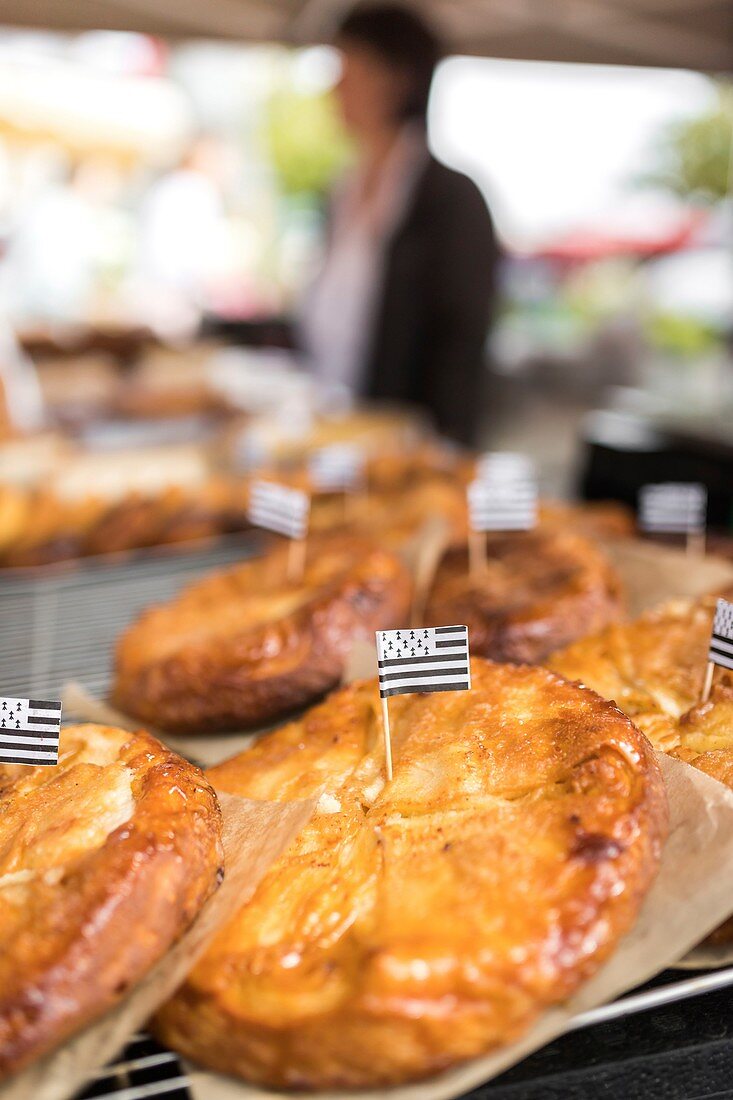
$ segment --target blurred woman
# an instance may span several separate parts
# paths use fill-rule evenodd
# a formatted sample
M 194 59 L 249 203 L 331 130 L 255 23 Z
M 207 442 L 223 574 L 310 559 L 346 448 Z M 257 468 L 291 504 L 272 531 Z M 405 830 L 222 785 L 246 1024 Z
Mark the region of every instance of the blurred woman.
M 489 211 L 477 187 L 466 177 L 444 166 L 429 153 L 426 140 L 426 116 L 433 71 L 443 52 L 435 35 L 416 14 L 393 3 L 358 6 L 344 20 L 335 39 L 343 61 L 338 93 L 343 119 L 357 146 L 357 166 L 333 194 L 324 264 L 307 302 L 301 335 L 314 371 L 323 383 L 362 397 L 413 403 L 430 413 L 439 430 L 462 443 L 474 443 L 480 417 L 485 345 L 491 316 L 498 252 Z

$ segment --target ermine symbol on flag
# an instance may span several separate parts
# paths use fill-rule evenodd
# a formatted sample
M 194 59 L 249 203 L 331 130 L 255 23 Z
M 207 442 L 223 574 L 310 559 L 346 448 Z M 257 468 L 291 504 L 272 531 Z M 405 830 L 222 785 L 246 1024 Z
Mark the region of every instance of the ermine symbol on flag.
M 58 764 L 58 754 L 62 706 L 61 702 L 5 697 L 0 697 L 0 764 L 22 764 L 34 766 Z
M 463 690 L 471 689 L 470 676 L 468 630 L 466 626 L 456 626 L 383 631 L 376 632 L 377 644 L 380 694 L 383 699 L 399 694 Z

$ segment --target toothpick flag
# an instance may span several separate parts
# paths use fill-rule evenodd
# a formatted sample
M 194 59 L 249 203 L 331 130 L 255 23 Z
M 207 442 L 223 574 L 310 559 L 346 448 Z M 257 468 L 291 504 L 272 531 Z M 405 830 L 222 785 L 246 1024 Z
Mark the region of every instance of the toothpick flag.
M 704 531 L 706 522 L 707 494 L 706 487 L 699 483 L 668 482 L 644 485 L 639 492 L 639 520 L 641 528 L 649 533 L 692 534 Z
M 537 493 L 536 484 L 529 478 L 516 478 L 493 477 L 476 479 L 468 486 L 468 501 L 470 526 L 476 532 L 499 531 L 518 531 L 531 529 L 535 526 L 537 517 Z
M 379 689 L 381 699 L 387 780 L 392 780 L 392 755 L 388 700 L 392 695 L 467 690 L 471 687 L 469 656 L 468 627 L 461 625 L 451 626 L 380 631 L 376 631 Z
M 522 453 L 503 451 L 484 452 L 477 460 L 475 467 L 477 479 L 495 478 L 503 480 L 533 480 L 535 475 L 534 465 L 530 458 Z
M 721 598 L 717 600 L 708 654 L 708 661 L 728 669 L 733 669 L 733 604 Z
M 0 764 L 22 764 L 35 766 L 58 764 L 58 756 L 62 702 L 20 698 L 0 697 Z
M 399 694 L 462 690 L 471 689 L 467 626 L 446 626 L 442 627 L 383 631 L 376 632 L 377 642 L 380 696 L 384 698 Z
M 237 470 L 245 472 L 253 472 L 262 468 L 272 461 L 271 449 L 262 436 L 248 428 L 242 430 L 236 438 L 233 450 L 233 461 Z
M 363 484 L 365 472 L 365 455 L 361 448 L 347 444 L 335 444 L 320 449 L 313 454 L 309 462 L 309 472 L 315 488 L 321 492 L 343 492 L 355 490 Z
M 708 652 L 708 658 L 701 698 L 704 704 L 709 698 L 712 688 L 715 665 L 729 669 L 733 669 L 733 604 L 719 597 L 716 606 Z
M 307 534 L 310 508 L 310 496 L 301 490 L 262 480 L 252 483 L 248 513 L 250 521 L 256 526 L 271 530 L 292 539 L 304 539 Z

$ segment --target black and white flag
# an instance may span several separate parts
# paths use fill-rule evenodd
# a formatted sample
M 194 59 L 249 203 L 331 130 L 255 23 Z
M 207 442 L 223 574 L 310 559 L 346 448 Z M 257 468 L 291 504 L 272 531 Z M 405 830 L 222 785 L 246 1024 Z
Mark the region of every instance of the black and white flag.
M 690 534 L 704 531 L 706 522 L 707 496 L 706 487 L 699 483 L 683 483 L 668 482 L 644 485 L 639 492 L 639 522 L 642 529 L 651 533 Z
M 534 464 L 528 456 L 518 452 L 494 451 L 492 452 L 485 452 L 478 457 L 475 467 L 476 479 L 519 480 L 534 480 L 535 476 Z
M 349 444 L 336 444 L 317 450 L 310 458 L 308 466 L 311 479 L 316 490 L 323 493 L 353 491 L 361 487 L 364 482 L 366 461 L 363 449 Z
M 0 697 L 0 764 L 53 765 L 58 764 L 58 754 L 62 704 L 58 701 L 49 701 L 20 698 Z
M 529 530 L 537 524 L 537 490 L 535 482 L 529 478 L 515 479 L 492 477 L 473 480 L 468 487 L 468 505 L 470 526 L 476 532 L 505 532 Z
M 721 667 L 733 670 L 733 604 L 718 598 L 713 624 L 708 655 L 708 660 Z
M 304 539 L 307 535 L 310 507 L 310 497 L 306 492 L 276 483 L 262 480 L 252 482 L 248 515 L 252 524 L 275 532 L 292 539 Z
M 189 1100 L 192 1096 L 189 1079 L 178 1055 L 164 1047 L 147 1034 L 139 1034 L 132 1039 L 116 1062 L 110 1064 L 95 1074 L 93 1082 L 78 1095 L 76 1100 L 147 1100 L 159 1097 L 169 1100 Z
M 381 631 L 376 631 L 380 696 L 386 698 L 392 695 L 443 691 L 469 690 L 471 686 L 469 658 L 468 629 L 465 625 Z
M 235 440 L 233 450 L 233 462 L 236 470 L 247 473 L 251 473 L 263 468 L 273 461 L 271 448 L 261 436 L 250 428 L 245 428 L 239 432 Z

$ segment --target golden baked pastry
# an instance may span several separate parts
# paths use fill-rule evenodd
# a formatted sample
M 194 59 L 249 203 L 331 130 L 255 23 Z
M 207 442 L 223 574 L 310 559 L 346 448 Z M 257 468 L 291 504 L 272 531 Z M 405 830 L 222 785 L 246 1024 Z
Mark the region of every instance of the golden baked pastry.
M 634 513 L 628 506 L 613 501 L 569 502 L 554 500 L 541 501 L 539 512 L 539 521 L 540 525 L 560 530 L 570 530 L 589 538 L 610 539 L 629 538 L 634 536 L 636 529 Z
M 102 500 L 92 497 L 76 500 L 64 500 L 47 491 L 39 491 L 31 494 L 31 507 L 22 531 L 4 553 L 1 564 L 12 567 L 45 565 L 70 559 L 81 554 L 88 534 L 107 507 Z
M 253 748 L 212 769 L 209 777 L 223 790 L 257 799 L 320 798 L 312 820 L 264 879 L 254 897 L 218 935 L 177 994 L 157 1015 L 156 1028 L 164 1042 L 206 1066 L 274 1087 L 336 1088 L 384 1086 L 426 1076 L 517 1038 L 543 1009 L 570 996 L 607 956 L 631 925 L 656 870 L 667 824 L 663 784 L 647 741 L 615 707 L 539 668 L 502 666 L 479 659 L 472 661 L 473 690 L 397 697 L 390 701 L 395 780 L 384 787 L 377 683 L 361 682 L 334 694 L 299 720 L 260 739 Z
M 425 624 L 465 623 L 469 628 L 472 652 L 495 660 L 537 663 L 558 646 L 598 630 L 617 617 L 621 611 L 620 582 L 609 562 L 596 546 L 578 535 L 539 528 L 527 533 L 487 536 L 487 566 L 476 579 L 470 576 L 466 551 L 452 549 L 441 562 L 427 603 Z
M 0 1079 L 29 1063 L 109 1009 L 162 955 L 189 924 L 219 881 L 222 860 L 220 811 L 213 790 L 200 771 L 145 734 L 85 724 L 62 729 L 58 767 L 0 766 Z
M 648 612 L 630 624 L 615 626 L 550 656 L 547 665 L 568 678 L 582 682 L 618 705 L 649 738 L 655 747 L 694 766 L 733 789 L 733 672 L 717 667 L 709 701 L 700 703 L 716 597 L 712 595 L 695 600 L 678 598 Z M 714 931 L 706 942 L 726 943 L 733 942 L 733 919 Z M 733 591 L 727 592 L 725 597 L 733 600 Z
M 710 752 L 721 752 L 720 767 L 725 771 L 728 761 L 733 762 L 733 672 L 716 668 L 714 684 L 709 703 L 700 704 L 716 596 L 711 595 L 696 599 L 675 599 L 647 612 L 630 624 L 616 625 L 549 656 L 548 666 L 570 679 L 582 681 L 606 698 L 612 699 L 650 739 L 655 747 L 693 762 L 702 754 L 709 756 L 705 770 L 713 768 Z
M 30 495 L 27 491 L 8 485 L 0 485 L 0 554 L 12 545 L 21 537 L 29 518 L 31 508 Z
M 122 636 L 117 647 L 113 700 L 123 710 L 160 728 L 178 732 L 204 732 L 263 724 L 311 702 L 340 681 L 353 639 L 371 638 L 374 630 L 403 624 L 409 612 L 411 589 L 408 571 L 393 554 L 362 538 L 333 536 L 325 539 L 309 538 L 306 569 L 302 581 L 289 582 L 286 567 L 288 548 L 281 543 L 269 553 L 193 584 L 169 603 L 147 610 Z
M 311 510 L 311 530 L 318 531 L 349 530 L 373 535 L 383 545 L 398 550 L 420 532 L 426 521 L 440 515 L 446 522 L 449 543 L 466 542 L 466 511 L 464 490 L 456 484 L 441 478 L 425 478 L 417 481 L 411 489 L 373 491 L 344 498 L 343 493 L 313 498 Z

